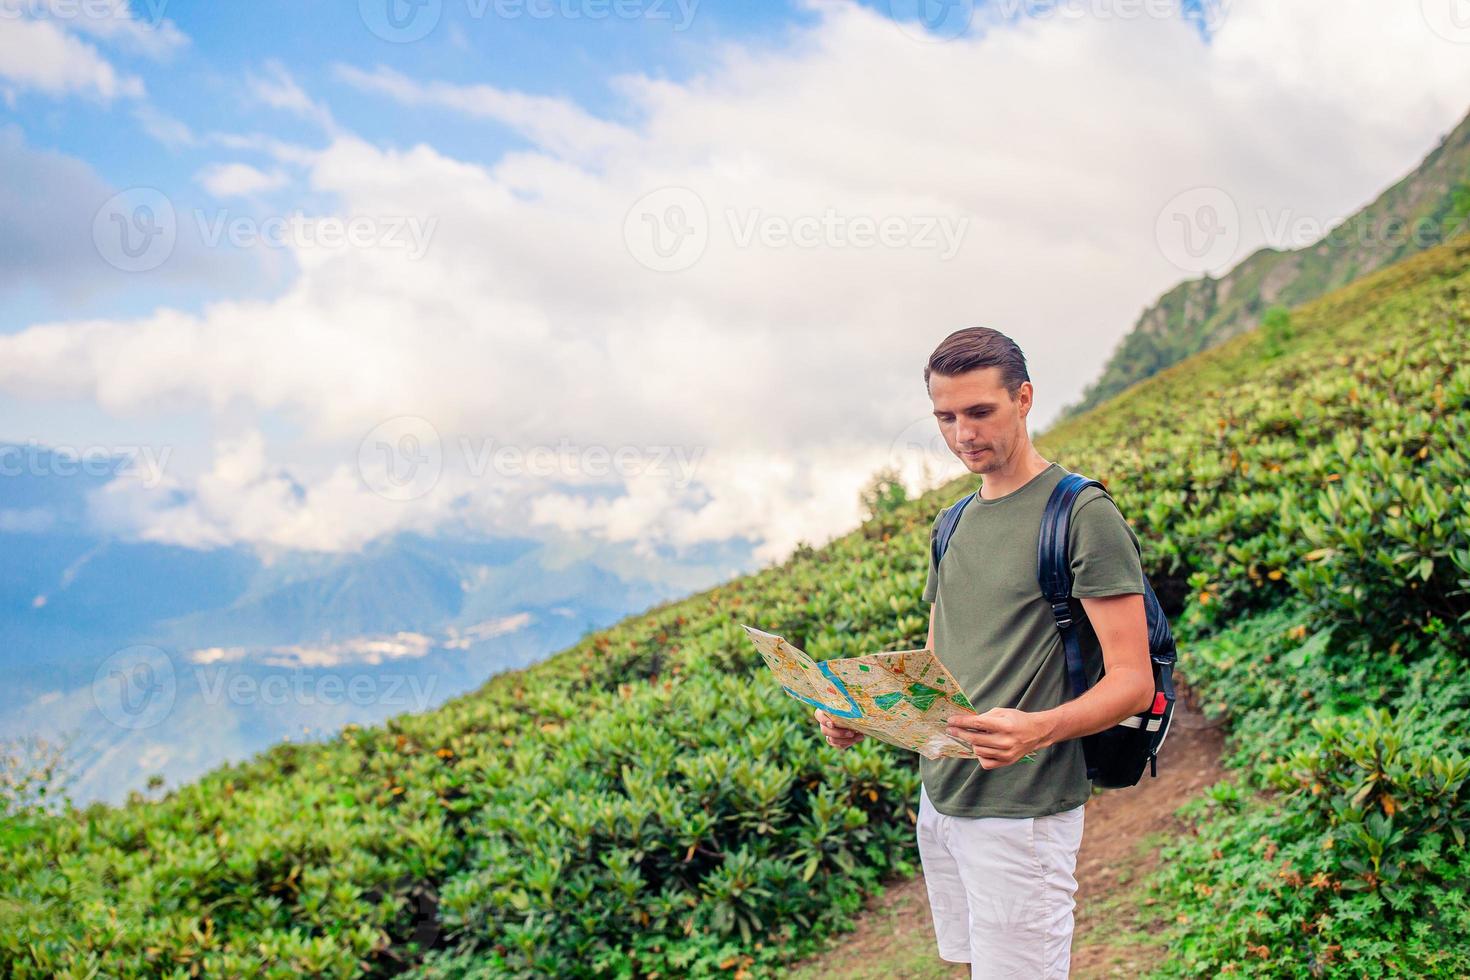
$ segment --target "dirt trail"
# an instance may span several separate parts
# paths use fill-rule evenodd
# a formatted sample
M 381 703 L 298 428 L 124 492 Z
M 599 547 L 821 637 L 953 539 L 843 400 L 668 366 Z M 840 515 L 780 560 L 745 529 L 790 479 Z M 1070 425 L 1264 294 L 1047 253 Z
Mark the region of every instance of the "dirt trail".
M 1223 737 L 1217 726 L 1205 722 L 1192 692 L 1181 683 L 1174 720 L 1159 756 L 1159 777 L 1145 775 L 1138 786 L 1094 795 L 1087 806 L 1077 871 L 1078 889 L 1071 977 L 1076 980 L 1139 975 L 1158 952 L 1136 948 L 1118 940 L 1136 925 L 1130 894 L 1157 865 L 1155 841 L 1181 832 L 1183 824 L 1172 815 L 1178 807 L 1224 776 L 1219 763 Z M 870 904 L 858 921 L 856 931 L 836 939 L 837 949 L 799 964 L 792 976 L 859 980 L 895 977 L 910 980 L 969 977 L 968 968 L 944 963 L 937 956 L 925 887 L 921 876 L 889 887 L 883 898 Z

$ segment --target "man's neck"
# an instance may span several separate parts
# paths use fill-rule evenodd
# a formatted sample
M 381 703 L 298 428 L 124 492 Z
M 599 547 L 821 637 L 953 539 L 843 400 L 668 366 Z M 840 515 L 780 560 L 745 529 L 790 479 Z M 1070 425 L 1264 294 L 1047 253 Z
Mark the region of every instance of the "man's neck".
M 1029 446 L 1027 452 L 1003 470 L 997 470 L 982 474 L 982 485 L 979 496 L 983 499 L 995 499 L 1006 495 L 1020 488 L 1048 468 L 1052 464 Z

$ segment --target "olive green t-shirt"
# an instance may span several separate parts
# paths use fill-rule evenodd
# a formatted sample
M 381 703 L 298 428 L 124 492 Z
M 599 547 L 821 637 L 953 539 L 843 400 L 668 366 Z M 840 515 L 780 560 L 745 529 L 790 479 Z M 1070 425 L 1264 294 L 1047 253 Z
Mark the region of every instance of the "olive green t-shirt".
M 991 501 L 977 495 L 964 510 L 936 574 L 931 554 L 923 598 L 933 603 L 935 653 L 960 682 L 977 713 L 999 706 L 1028 711 L 1044 711 L 1071 699 L 1061 635 L 1038 583 L 1038 545 L 1041 519 L 1051 491 L 1069 471 L 1055 463 L 1014 491 Z M 986 771 L 977 760 L 920 758 L 921 780 L 934 808 L 945 815 L 968 817 L 1038 817 L 1073 808 L 1087 801 L 1091 791 L 1080 740 L 1072 739 L 1036 751 L 1037 759 Z M 1074 502 L 1068 537 L 1075 598 L 1144 593 L 1141 551 L 1137 537 L 1109 496 L 1096 487 L 1086 487 Z M 1095 683 L 1102 671 L 1101 651 L 1095 633 L 1084 617 L 1077 629 L 1090 683 Z

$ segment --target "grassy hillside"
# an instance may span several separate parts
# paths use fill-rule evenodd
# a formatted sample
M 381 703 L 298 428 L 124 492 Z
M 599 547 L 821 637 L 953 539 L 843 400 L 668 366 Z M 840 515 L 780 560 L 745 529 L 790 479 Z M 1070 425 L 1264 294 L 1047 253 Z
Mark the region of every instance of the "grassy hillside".
M 1299 305 L 1448 239 L 1470 226 L 1470 114 L 1410 173 L 1314 244 L 1294 250 L 1261 248 L 1217 280 L 1208 276 L 1179 283 L 1144 312 L 1130 333 L 1123 338 L 1096 379 L 1067 413 L 1072 416 L 1101 404 L 1136 383 L 1196 353 L 1256 327 L 1271 307 Z
M 1464 669 L 1470 649 L 1470 507 L 1466 439 L 1470 432 L 1470 241 L 1462 237 L 1294 311 L 1286 346 L 1253 332 L 1181 364 L 1047 435 L 1042 444 L 1080 470 L 1106 475 L 1150 552 L 1151 571 L 1185 587 L 1181 670 L 1230 721 L 1229 759 L 1240 775 L 1190 807 L 1194 833 L 1163 853 L 1168 868 L 1152 883 L 1169 956 L 1159 976 L 1470 976 L 1470 855 L 1465 846 L 1470 817 L 1470 684 Z
M 622 976 L 771 975 L 843 924 L 881 877 L 916 867 L 912 823 L 919 782 L 913 756 L 869 742 L 842 754 L 821 743 L 805 708 L 777 694 L 738 626 L 742 621 L 783 633 L 819 657 L 911 647 L 925 640 L 925 540 L 934 511 L 964 491 L 967 479 L 897 508 L 823 549 L 623 622 L 532 668 L 500 677 L 433 712 L 343 733 L 325 745 L 282 745 L 151 803 L 0 822 L 0 973 L 19 977 L 205 975 Z M 1462 363 L 1470 317 L 1470 239 L 1459 239 L 1301 308 L 1271 339 L 1246 334 L 1168 371 L 1041 439 L 1042 453 L 1106 481 L 1143 540 L 1148 571 L 1178 613 L 1182 671 L 1231 722 L 1236 781 L 1218 786 L 1191 812 L 1197 831 L 1171 848 L 1169 868 L 1156 884 L 1174 956 L 1159 966 L 1163 975 L 1450 976 L 1465 972 L 1467 774 L 1470 507 L 1464 494 L 1470 370 Z

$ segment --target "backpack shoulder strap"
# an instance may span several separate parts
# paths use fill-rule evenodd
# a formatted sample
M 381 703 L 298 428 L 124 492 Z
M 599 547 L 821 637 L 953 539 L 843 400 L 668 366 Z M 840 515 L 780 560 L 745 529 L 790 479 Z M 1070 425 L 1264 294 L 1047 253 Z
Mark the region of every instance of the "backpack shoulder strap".
M 970 492 L 942 512 L 935 527 L 935 531 L 931 544 L 933 564 L 937 575 L 940 562 L 946 551 L 964 509 L 976 493 Z
M 1086 487 L 1095 486 L 1106 491 L 1099 482 L 1070 472 L 1053 489 L 1043 514 L 1038 543 L 1038 580 L 1042 593 L 1050 605 L 1057 626 L 1062 635 L 1068 673 L 1074 697 L 1081 696 L 1087 689 L 1086 676 L 1073 614 L 1071 597 L 1072 575 L 1067 549 L 1071 512 L 1078 496 Z

